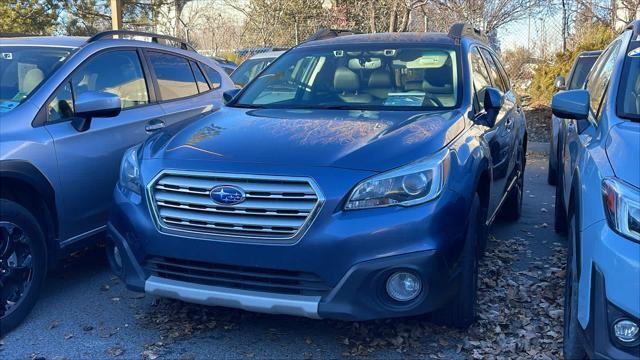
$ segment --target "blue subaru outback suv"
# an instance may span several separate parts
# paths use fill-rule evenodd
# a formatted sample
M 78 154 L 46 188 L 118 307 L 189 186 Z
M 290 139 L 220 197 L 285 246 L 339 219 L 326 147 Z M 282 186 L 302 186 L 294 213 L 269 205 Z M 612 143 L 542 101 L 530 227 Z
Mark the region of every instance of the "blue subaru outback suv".
M 196 303 L 310 317 L 356 320 L 417 315 L 437 310 L 434 317 L 447 325 L 466 327 L 475 320 L 478 260 L 486 244 L 487 228 L 499 212 L 510 220 L 520 217 L 526 145 L 525 120 L 501 63 L 478 31 L 459 23 L 447 33 L 413 33 L 336 36 L 304 43 L 279 57 L 244 88 L 225 93 L 228 103 L 221 110 L 179 131 L 164 131 L 126 152 L 115 194 L 115 207 L 108 227 L 124 263 L 124 278 L 130 289 Z
M 560 130 L 563 145 L 560 149 L 560 174 L 558 186 L 556 228 L 566 229 L 569 235 L 565 299 L 564 354 L 568 360 L 586 357 L 621 359 L 640 357 L 640 36 L 640 21 L 636 20 L 617 38 L 612 42 L 598 59 L 589 75 L 584 89 L 561 92 L 555 95 L 552 102 L 552 109 L 555 115 L 565 119 Z
M 120 31 L 110 31 L 97 34 L 91 38 L 69 37 L 16 37 L 0 39 L 0 334 L 16 326 L 27 314 L 35 303 L 47 271 L 59 257 L 92 240 L 105 230 L 120 162 L 126 149 L 145 140 L 148 136 L 164 127 L 180 127 L 222 106 L 222 91 L 233 87 L 232 82 L 214 62 L 200 55 L 179 39 L 154 34 Z M 177 47 L 158 43 L 166 40 Z M 138 41 L 150 37 L 154 42 Z

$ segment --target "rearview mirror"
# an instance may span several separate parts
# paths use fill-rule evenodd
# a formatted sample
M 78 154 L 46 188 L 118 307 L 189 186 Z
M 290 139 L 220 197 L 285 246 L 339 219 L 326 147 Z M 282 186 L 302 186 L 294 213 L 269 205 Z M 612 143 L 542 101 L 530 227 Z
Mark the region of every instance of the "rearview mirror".
M 229 103 L 241 90 L 242 89 L 235 88 L 233 89 L 228 90 L 224 92 L 223 93 L 223 100 L 225 105 Z
M 503 106 L 504 102 L 504 97 L 503 93 L 499 90 L 493 87 L 489 87 L 485 89 L 484 100 L 484 106 L 486 114 L 485 118 L 486 120 L 486 125 L 491 128 L 494 127 L 499 113 Z
M 555 80 L 554 81 L 554 87 L 559 90 L 565 90 L 566 88 L 566 81 L 564 77 L 562 76 L 556 76 Z
M 579 90 L 562 91 L 553 96 L 551 106 L 553 114 L 557 117 L 567 119 L 585 120 L 588 116 L 589 112 L 590 99 L 589 92 L 583 89 L 577 89 Z
M 120 114 L 121 108 L 121 100 L 119 96 L 111 93 L 94 91 L 90 91 L 82 93 L 78 96 L 74 103 L 75 109 L 75 117 L 72 121 L 72 124 L 76 130 L 82 132 L 88 130 L 91 122 L 91 119 L 95 117 L 114 117 Z

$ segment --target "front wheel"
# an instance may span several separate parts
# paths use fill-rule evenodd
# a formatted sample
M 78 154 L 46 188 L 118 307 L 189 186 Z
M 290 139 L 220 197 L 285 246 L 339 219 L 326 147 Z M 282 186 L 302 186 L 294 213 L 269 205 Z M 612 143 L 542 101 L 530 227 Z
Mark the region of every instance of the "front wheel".
M 482 214 L 483 214 L 479 195 L 475 194 L 470 213 L 468 225 L 466 232 L 465 242 L 461 257 L 460 272 L 461 279 L 459 291 L 451 301 L 441 309 L 437 310 L 433 315 L 433 320 L 443 325 L 464 329 L 468 328 L 475 320 L 477 313 L 478 266 L 478 235 L 481 224 L 484 220 Z
M 553 141 L 550 144 L 550 149 L 548 159 L 548 169 L 547 180 L 548 184 L 553 186 L 557 184 L 557 170 L 558 164 L 556 161 L 556 165 L 554 168 L 552 161 L 552 157 L 554 153 L 552 150 Z
M 500 211 L 501 218 L 507 221 L 515 221 L 519 220 L 522 214 L 523 197 L 524 187 L 524 154 L 522 154 L 516 165 L 516 178 L 504 203 Z
M 579 323 L 577 319 L 578 303 L 578 289 L 577 266 L 576 255 L 574 251 L 577 239 L 576 232 L 576 225 L 575 216 L 572 214 L 569 226 L 569 238 L 567 255 L 566 272 L 564 299 L 564 330 L 563 351 L 565 359 L 586 359 L 586 353 L 579 341 Z
M 46 274 L 46 248 L 44 235 L 36 218 L 25 208 L 19 204 L 9 200 L 0 199 L 0 335 L 4 334 L 17 326 L 28 314 L 35 304 L 41 290 Z

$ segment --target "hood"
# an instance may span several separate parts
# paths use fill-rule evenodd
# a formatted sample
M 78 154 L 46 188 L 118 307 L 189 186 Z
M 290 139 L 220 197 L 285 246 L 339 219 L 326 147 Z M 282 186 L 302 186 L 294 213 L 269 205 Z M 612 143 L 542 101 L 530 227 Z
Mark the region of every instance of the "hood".
M 170 159 L 274 164 L 297 166 L 329 166 L 361 170 L 382 171 L 405 164 L 435 152 L 447 144 L 464 129 L 464 119 L 459 111 L 422 112 L 390 111 L 310 110 L 248 109 L 224 107 L 219 111 L 205 117 L 175 133 L 168 132 L 156 138 L 144 155 L 149 157 Z
M 608 137 L 606 149 L 607 156 L 615 174 L 619 178 L 636 187 L 640 187 L 640 168 L 638 164 L 640 161 L 640 123 L 636 123 L 629 121 L 625 121 L 611 128 Z

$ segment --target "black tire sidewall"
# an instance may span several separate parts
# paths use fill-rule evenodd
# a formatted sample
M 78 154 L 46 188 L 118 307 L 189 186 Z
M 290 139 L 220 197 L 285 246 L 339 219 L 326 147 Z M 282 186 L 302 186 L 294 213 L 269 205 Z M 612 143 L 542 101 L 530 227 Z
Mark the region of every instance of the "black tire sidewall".
M 586 358 L 586 353 L 579 341 L 579 324 L 577 318 L 577 292 L 578 282 L 575 274 L 577 269 L 575 267 L 576 263 L 575 258 L 575 236 L 570 236 L 577 231 L 573 215 L 572 215 L 569 222 L 570 231 L 567 247 L 566 280 L 565 281 L 564 302 L 563 335 L 563 354 L 566 359 L 582 359 Z
M 19 325 L 29 313 L 37 301 L 46 277 L 46 247 L 44 235 L 39 223 L 33 215 L 25 208 L 19 204 L 9 200 L 4 199 L 0 199 L 0 221 L 7 221 L 15 224 L 19 226 L 31 240 L 33 268 L 32 281 L 31 285 L 18 307 L 0 320 L 0 337 Z

